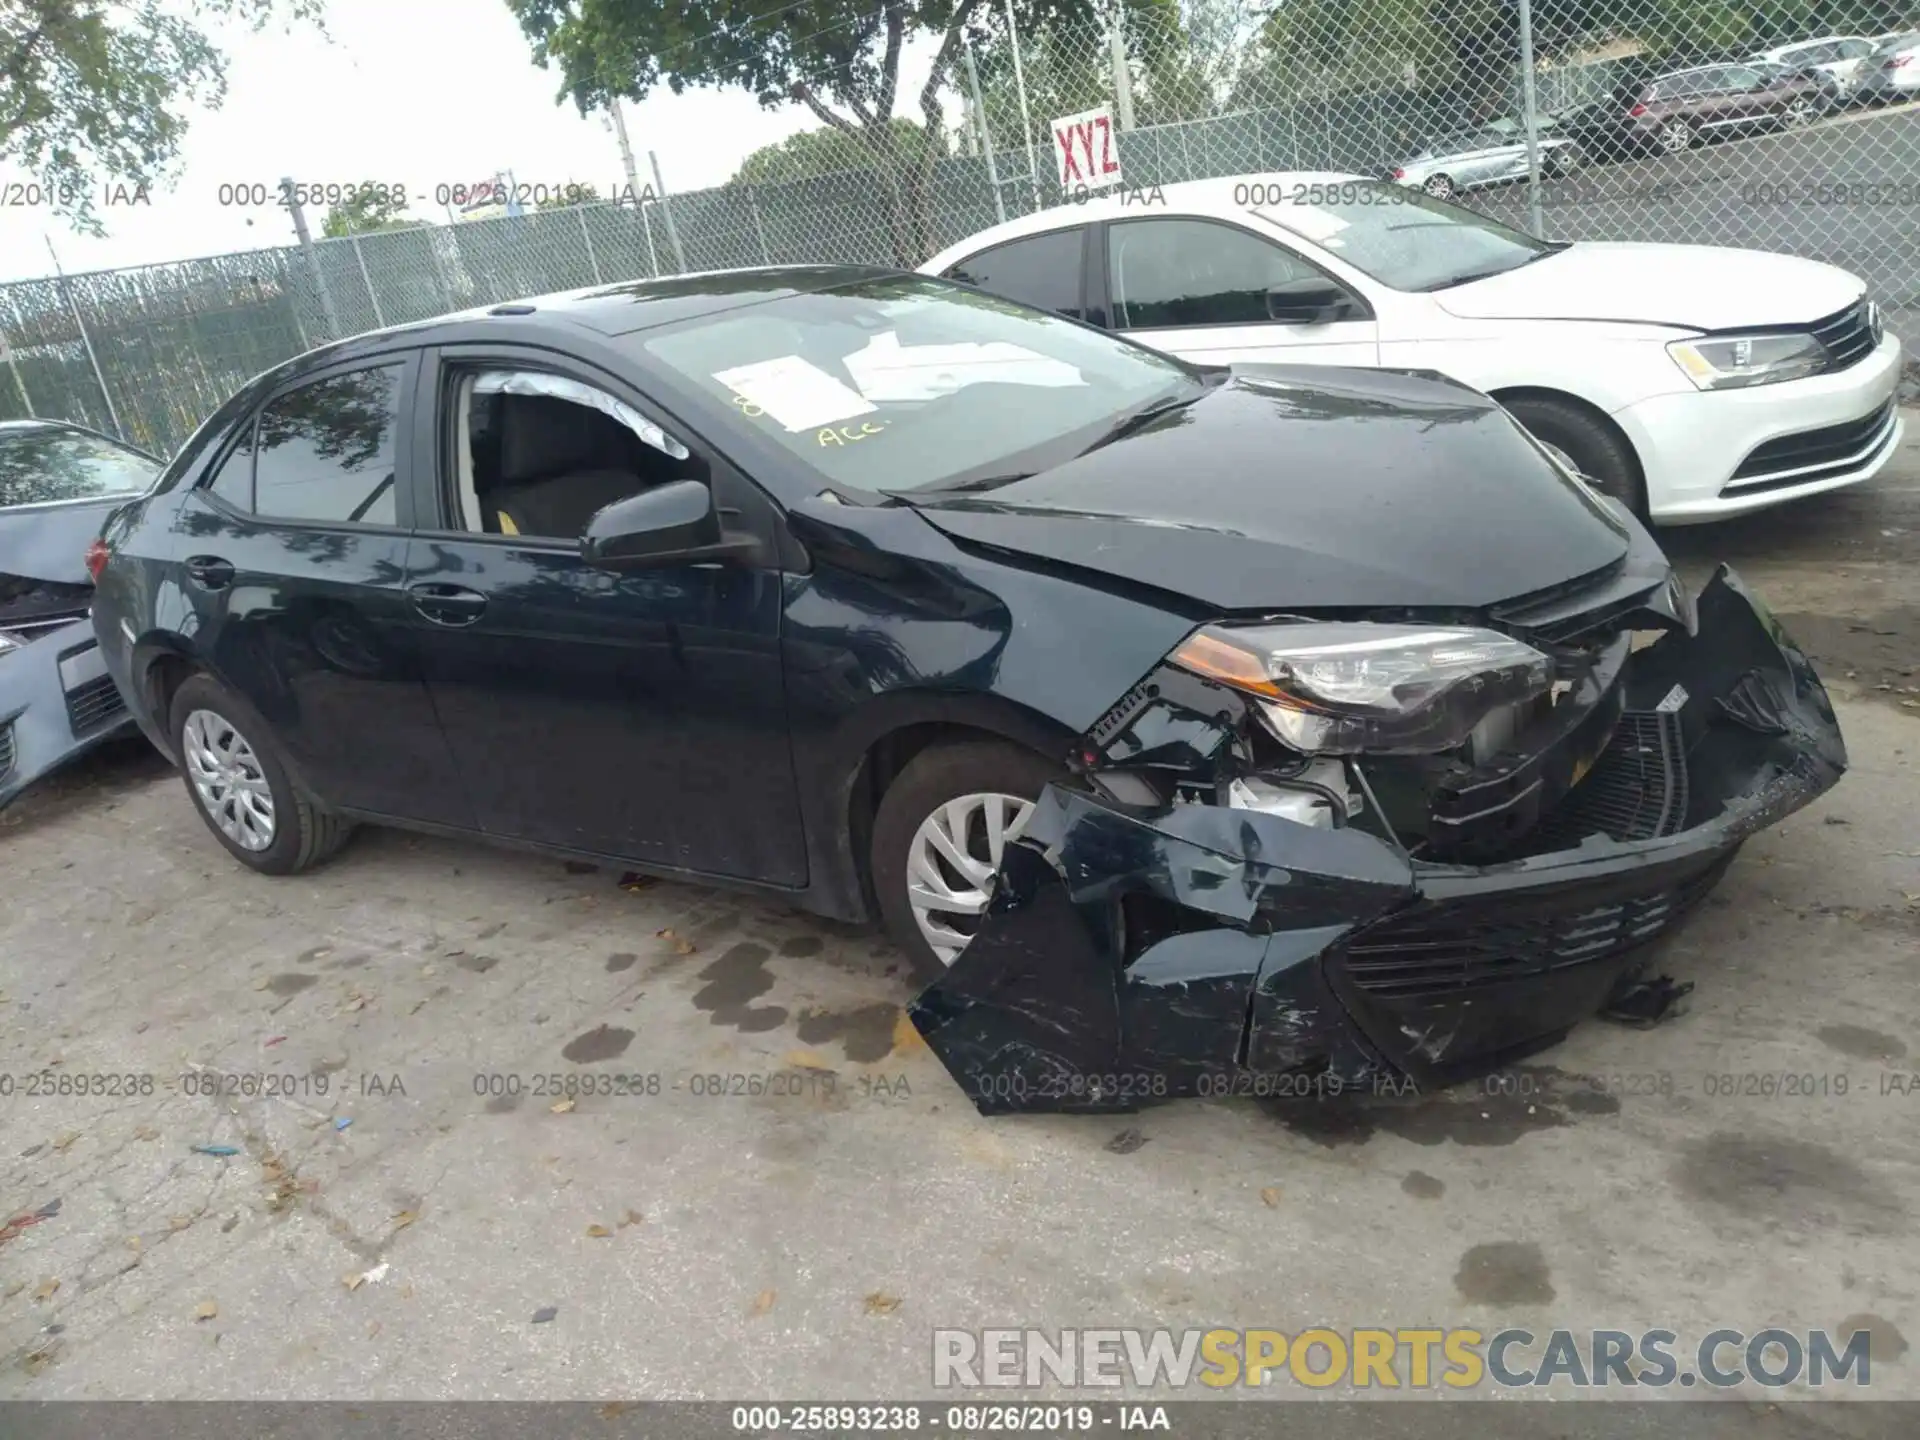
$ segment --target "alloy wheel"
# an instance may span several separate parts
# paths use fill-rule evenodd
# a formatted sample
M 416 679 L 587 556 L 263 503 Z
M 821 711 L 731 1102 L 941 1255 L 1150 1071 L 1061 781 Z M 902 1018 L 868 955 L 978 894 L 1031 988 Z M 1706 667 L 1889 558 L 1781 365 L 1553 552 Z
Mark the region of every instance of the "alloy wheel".
M 1443 174 L 1432 176 L 1424 182 L 1422 188 L 1428 194 L 1436 198 L 1450 199 L 1456 191 L 1450 177 Z
M 1670 154 L 1683 152 L 1691 148 L 1693 137 L 1692 128 L 1684 121 L 1676 120 L 1668 123 L 1659 133 L 1659 142 L 1662 149 Z
M 950 966 L 973 937 L 958 925 L 976 922 L 989 904 L 991 879 L 1000 867 L 1006 844 L 1019 836 L 1035 809 L 1032 802 L 999 792 L 957 796 L 925 817 L 910 842 L 907 871 L 910 906 L 920 932 L 942 965 Z
M 198 802 L 220 832 L 246 851 L 260 852 L 272 845 L 276 834 L 276 815 L 271 789 L 258 756 L 248 740 L 226 718 L 211 710 L 197 709 L 190 712 L 183 727 L 183 749 L 188 775 Z
M 1813 103 L 1804 98 L 1794 100 L 1788 107 L 1786 121 L 1788 128 L 1797 129 L 1803 128 L 1811 124 L 1816 116 Z

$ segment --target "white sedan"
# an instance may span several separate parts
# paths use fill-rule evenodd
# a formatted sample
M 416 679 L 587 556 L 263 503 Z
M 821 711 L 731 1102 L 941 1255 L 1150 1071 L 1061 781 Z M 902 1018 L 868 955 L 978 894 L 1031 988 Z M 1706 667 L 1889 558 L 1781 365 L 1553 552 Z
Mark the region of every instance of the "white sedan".
M 921 269 L 1101 326 L 1198 363 L 1305 363 L 1438 370 L 1494 396 L 1538 439 L 1597 486 L 1660 524 L 1720 519 L 1865 480 L 1887 463 L 1903 433 L 1895 398 L 1902 351 L 1858 277 L 1824 263 L 1769 253 L 1690 245 L 1545 242 L 1413 189 L 1351 175 L 1294 173 L 1233 177 L 1116 193 L 1009 221 L 940 252 Z

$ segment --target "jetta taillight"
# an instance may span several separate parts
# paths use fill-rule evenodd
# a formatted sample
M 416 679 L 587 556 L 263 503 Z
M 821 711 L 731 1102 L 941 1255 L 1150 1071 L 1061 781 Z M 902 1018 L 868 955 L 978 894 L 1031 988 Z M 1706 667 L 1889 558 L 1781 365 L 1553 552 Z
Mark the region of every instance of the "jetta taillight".
M 84 562 L 87 570 L 93 581 L 97 584 L 103 571 L 111 556 L 111 552 L 104 540 L 96 538 L 90 544 L 85 553 Z
M 1396 168 L 1392 173 L 1391 178 L 1396 181 L 1403 180 L 1406 173 L 1404 168 Z
M 1647 112 L 1647 107 L 1642 104 L 1635 104 L 1628 112 L 1629 116 L 1636 118 L 1644 116 Z

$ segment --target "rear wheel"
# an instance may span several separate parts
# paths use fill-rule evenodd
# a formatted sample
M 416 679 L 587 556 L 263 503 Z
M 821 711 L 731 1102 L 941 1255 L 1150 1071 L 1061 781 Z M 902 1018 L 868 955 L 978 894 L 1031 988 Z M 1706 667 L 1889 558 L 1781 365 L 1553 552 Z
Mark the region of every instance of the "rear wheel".
M 1008 741 L 957 741 L 927 748 L 906 765 L 883 795 L 873 825 L 871 871 L 885 928 L 923 983 L 939 978 L 967 946 L 984 914 L 1006 845 L 1020 835 L 1043 787 L 1061 773 L 1059 765 Z
M 1421 185 L 1424 192 L 1436 198 L 1452 199 L 1457 193 L 1456 187 L 1450 176 L 1442 173 L 1430 177 Z
M 1557 452 L 1563 460 L 1605 494 L 1622 502 L 1644 520 L 1649 516 L 1644 483 L 1630 446 L 1604 423 L 1576 404 L 1545 397 L 1526 397 L 1502 402 L 1510 414 L 1540 443 Z
M 169 724 L 188 791 L 206 826 L 237 860 L 260 873 L 283 875 L 306 869 L 335 853 L 352 829 L 349 822 L 324 812 L 292 783 L 264 721 L 237 697 L 206 675 L 194 675 L 181 684 L 172 701 Z
M 1783 122 L 1786 129 L 1802 129 L 1813 123 L 1822 107 L 1810 98 L 1804 96 L 1795 99 L 1786 108 Z

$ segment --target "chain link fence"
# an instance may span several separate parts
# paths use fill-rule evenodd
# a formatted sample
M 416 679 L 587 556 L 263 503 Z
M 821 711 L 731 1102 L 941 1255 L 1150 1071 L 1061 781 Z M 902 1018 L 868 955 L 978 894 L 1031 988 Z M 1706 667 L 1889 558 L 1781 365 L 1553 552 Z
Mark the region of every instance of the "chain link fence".
M 1054 119 L 1105 106 L 1125 187 L 1146 191 L 1191 179 L 1297 169 L 1397 178 L 1552 239 L 1690 242 L 1781 251 L 1832 262 L 1862 276 L 1910 348 L 1920 337 L 1920 47 L 1920 17 L 1902 0 L 1783 1 L 1763 8 L 1736 0 L 1407 0 L 1126 0 L 1130 9 L 1098 24 L 1015 33 L 1004 18 L 970 38 L 944 81 L 960 123 L 923 168 L 910 145 L 904 161 L 697 191 L 368 234 L 165 265 L 0 285 L 0 417 L 35 414 L 77 419 L 167 453 L 231 391 L 262 369 L 335 337 L 525 295 L 680 272 L 790 262 L 913 263 L 991 224 L 1072 198 L 1059 183 Z

